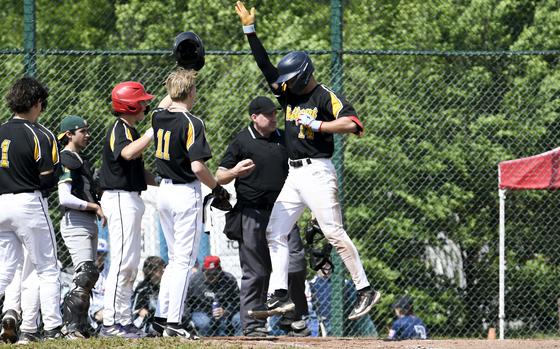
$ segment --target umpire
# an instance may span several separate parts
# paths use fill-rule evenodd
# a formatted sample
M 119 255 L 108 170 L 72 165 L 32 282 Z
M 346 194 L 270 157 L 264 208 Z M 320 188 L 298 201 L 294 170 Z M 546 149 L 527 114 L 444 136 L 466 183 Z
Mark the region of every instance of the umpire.
M 243 329 L 246 336 L 262 337 L 267 335 L 266 320 L 253 318 L 248 315 L 249 310 L 262 307 L 266 303 L 271 264 L 266 234 L 266 229 L 272 208 L 288 174 L 288 159 L 285 147 L 284 131 L 277 129 L 276 106 L 269 98 L 260 96 L 253 99 L 249 105 L 249 113 L 252 123 L 237 134 L 229 145 L 216 174 L 220 184 L 226 184 L 237 178 L 235 185 L 237 196 L 237 203 L 233 211 L 227 214 L 226 230 L 228 237 L 239 241 L 239 253 L 242 276 L 240 291 L 240 307 Z

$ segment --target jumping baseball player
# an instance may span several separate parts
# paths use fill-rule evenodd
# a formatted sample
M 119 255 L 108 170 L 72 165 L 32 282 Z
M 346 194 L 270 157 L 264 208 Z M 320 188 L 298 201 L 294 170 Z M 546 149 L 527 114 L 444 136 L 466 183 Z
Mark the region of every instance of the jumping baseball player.
M 60 224 L 61 234 L 70 253 L 74 267 L 74 287 L 66 294 L 63 305 L 63 318 L 66 326 L 67 338 L 89 338 L 88 325 L 88 311 L 90 303 L 91 292 L 99 276 L 99 271 L 95 264 L 98 231 L 97 218 L 105 225 L 105 217 L 99 204 L 97 190 L 93 177 L 93 170 L 90 162 L 81 152 L 86 148 L 90 141 L 90 137 L 87 121 L 78 116 L 68 116 L 61 121 L 59 139 L 65 146 L 60 155 L 63 171 L 59 178 L 58 187 L 60 206 L 63 216 Z
M 292 52 L 282 58 L 277 68 L 272 65 L 266 51 L 255 32 L 255 9 L 247 10 L 240 0 L 236 4 L 236 11 L 240 18 L 254 57 L 258 65 L 285 112 L 285 122 L 286 142 L 289 159 L 289 174 L 273 208 L 267 230 L 267 236 L 272 262 L 272 272 L 270 280 L 270 288 L 276 290 L 267 303 L 268 309 L 277 309 L 281 312 L 294 306 L 287 293 L 288 283 L 288 254 L 287 235 L 307 206 L 312 211 L 326 237 L 335 248 L 349 271 L 359 294 L 358 300 L 348 319 L 357 319 L 365 315 L 380 298 L 380 293 L 371 288 L 356 248 L 343 227 L 341 210 L 337 195 L 338 191 L 336 172 L 330 159 L 334 150 L 333 133 L 352 133 L 359 134 L 364 130 L 354 109 L 344 98 L 315 80 L 313 76 L 313 65 L 308 55 L 303 52 Z
M 177 336 L 189 339 L 199 339 L 180 326 L 184 304 L 193 267 L 195 263 L 202 230 L 202 208 L 201 183 L 211 188 L 216 200 L 227 200 L 229 195 L 225 189 L 220 186 L 205 164 L 212 156 L 210 148 L 206 140 L 204 122 L 190 112 L 196 100 L 196 71 L 190 69 L 178 68 L 167 77 L 166 86 L 168 96 L 152 114 L 152 127 L 155 133 L 155 151 L 157 171 L 162 178 L 160 185 L 157 205 L 162 228 L 168 248 L 169 261 L 162 277 L 155 318 L 155 323 L 166 324 L 162 335 L 172 337 Z M 166 103 L 170 98 L 171 104 Z
M 33 78 L 26 77 L 16 81 L 11 88 L 6 97 L 9 106 L 14 115 L 12 119 L 0 126 L 0 210 L 0 262 L 3 267 L 0 273 L 0 293 L 2 295 L 13 277 L 17 267 L 23 262 L 23 246 L 28 251 L 29 259 L 37 273 L 40 283 L 40 300 L 46 338 L 61 338 L 62 320 L 59 307 L 60 295 L 59 269 L 57 262 L 55 238 L 47 207 L 40 190 L 50 188 L 55 177 L 53 162 L 58 159 L 58 155 L 44 149 L 50 147 L 44 133 L 37 129 L 36 122 L 42 112 L 46 110 L 48 93 L 45 87 Z
M 145 118 L 145 114 L 149 109 L 148 103 L 154 97 L 146 92 L 142 84 L 131 81 L 118 83 L 112 90 L 112 108 L 117 118 L 108 129 L 103 150 L 103 160 L 100 172 L 100 186 L 103 191 L 101 202 L 102 210 L 107 219 L 109 235 L 110 252 L 110 267 L 105 286 L 104 311 L 103 325 L 99 336 L 137 338 L 142 337 L 143 333 L 132 324 L 131 297 L 140 259 L 141 245 L 141 220 L 145 207 L 139 193 L 147 189 L 147 183 L 154 180 L 145 171 L 142 153 L 149 145 L 153 137 L 153 131 L 150 127 L 142 137 L 134 126 Z

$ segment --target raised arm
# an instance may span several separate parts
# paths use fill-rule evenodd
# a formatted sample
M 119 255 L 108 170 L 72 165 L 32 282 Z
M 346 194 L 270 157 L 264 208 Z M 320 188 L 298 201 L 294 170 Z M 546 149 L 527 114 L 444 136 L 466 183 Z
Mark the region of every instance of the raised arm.
M 267 52 L 261 42 L 258 38 L 254 27 L 256 15 L 256 10 L 253 6 L 249 12 L 241 1 L 237 1 L 235 8 L 243 26 L 243 30 L 248 39 L 253 56 L 259 68 L 262 72 L 270 86 L 275 90 L 279 87 L 275 82 L 279 75 L 275 66 L 271 63 Z

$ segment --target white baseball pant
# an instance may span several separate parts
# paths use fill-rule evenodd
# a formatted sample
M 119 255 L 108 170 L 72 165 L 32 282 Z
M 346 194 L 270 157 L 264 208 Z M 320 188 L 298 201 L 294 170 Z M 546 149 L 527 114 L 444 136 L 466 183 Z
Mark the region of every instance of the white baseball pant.
M 36 272 L 28 256 L 27 250 L 24 247 L 24 260 L 23 264 L 18 265 L 12 281 L 5 291 L 4 311 L 11 309 L 16 311 L 21 314 L 22 321 L 20 327 L 20 331 L 32 333 L 37 332 L 40 322 L 39 316 L 40 312 L 40 282 Z M 58 325 L 56 324 L 46 324 L 46 326 L 54 328 Z
M 338 183 L 335 169 L 330 159 L 312 159 L 310 164 L 303 160 L 303 166 L 296 168 L 290 167 L 288 176 L 282 189 L 274 205 L 267 228 L 267 237 L 272 265 L 272 272 L 270 278 L 269 290 L 288 289 L 288 277 L 289 259 L 288 234 L 307 206 L 316 218 L 323 233 L 327 239 L 335 248 L 351 275 L 353 282 L 358 290 L 370 285 L 367 278 L 356 247 L 343 228 L 341 209 L 338 199 Z
M 19 264 L 23 263 L 24 257 L 23 245 L 27 250 L 30 262 L 37 273 L 40 284 L 40 297 L 41 311 L 46 330 L 50 330 L 62 325 L 62 319 L 60 311 L 60 289 L 59 270 L 56 252 L 56 242 L 53 228 L 46 205 L 39 191 L 29 193 L 7 194 L 0 195 L 0 262 L 3 267 L 0 271 L 0 294 L 4 293 L 7 287 L 12 280 Z
M 163 179 L 160 185 L 157 202 L 161 226 L 167 243 L 169 260 L 162 277 L 158 299 L 158 303 L 155 316 L 165 318 L 170 323 L 180 323 L 183 313 L 184 302 L 187 294 L 188 286 L 197 255 L 202 231 L 202 209 L 201 186 L 199 180 L 186 184 L 172 184 L 171 180 Z
M 133 285 L 137 274 L 141 251 L 141 221 L 145 208 L 139 193 L 119 190 L 109 190 L 104 192 L 101 201 L 101 205 L 108 222 L 110 265 L 105 285 L 103 321 L 104 326 L 119 324 L 126 326 L 132 322 L 131 298 L 133 291 Z

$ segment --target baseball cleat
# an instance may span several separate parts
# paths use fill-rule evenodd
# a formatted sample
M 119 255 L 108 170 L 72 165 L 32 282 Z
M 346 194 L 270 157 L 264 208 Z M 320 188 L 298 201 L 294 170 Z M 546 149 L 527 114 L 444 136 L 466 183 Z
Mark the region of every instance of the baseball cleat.
M 63 326 L 59 326 L 59 327 L 49 330 L 44 330 L 43 336 L 44 340 L 54 340 L 61 339 L 65 337 L 61 330 Z
M 376 303 L 380 300 L 381 294 L 380 292 L 373 290 L 369 290 L 367 291 L 363 291 L 358 293 L 358 299 L 356 303 L 354 308 L 348 317 L 349 320 L 356 320 L 366 315 Z
M 252 328 L 245 331 L 244 330 L 244 335 L 245 337 L 262 338 L 266 338 L 268 335 L 268 331 L 266 327 L 255 327 L 257 328 Z
M 181 337 L 185 339 L 192 340 L 196 340 L 201 339 L 197 336 L 192 334 L 186 330 L 182 328 L 176 328 L 168 326 L 167 326 L 164 331 L 163 333 L 163 337 Z
M 271 316 L 278 315 L 284 315 L 295 310 L 295 305 L 288 295 L 284 297 L 279 297 L 273 294 L 267 302 L 265 306 L 256 308 L 248 311 L 248 315 L 253 318 L 258 319 L 265 319 Z
M 33 342 L 37 342 L 42 341 L 42 337 L 39 332 L 32 333 L 30 332 L 21 332 L 17 344 L 27 344 Z
M 6 343 L 16 343 L 17 339 L 17 329 L 19 321 L 19 316 L 17 312 L 9 308 L 5 313 L 2 319 L 2 327 L 0 333 L 0 340 Z

